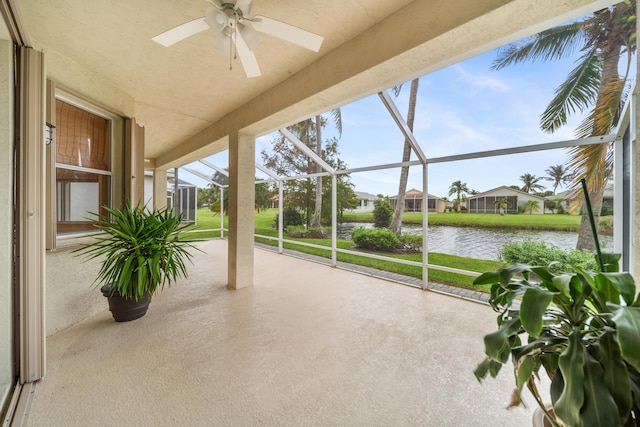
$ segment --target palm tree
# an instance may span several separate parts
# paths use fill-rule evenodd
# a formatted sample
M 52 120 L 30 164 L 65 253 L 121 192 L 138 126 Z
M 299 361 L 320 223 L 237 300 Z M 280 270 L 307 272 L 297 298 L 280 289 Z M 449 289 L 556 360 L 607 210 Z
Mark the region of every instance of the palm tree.
M 535 211 L 537 212 L 540 208 L 540 206 L 539 201 L 535 200 L 530 200 L 525 203 L 524 207 L 524 211 L 529 211 L 530 215 L 531 214 Z
M 389 228 L 393 232 L 399 235 L 401 231 L 401 222 L 404 209 L 405 197 L 409 170 L 409 166 L 403 166 L 401 170 L 398 193 L 395 207 L 394 216 Z M 417 97 L 419 81 L 419 77 L 411 81 L 407 120 L 407 125 L 412 132 L 413 130 Z M 412 149 L 409 140 L 405 139 L 402 162 L 404 163 L 410 160 Z M 393 90 L 396 96 L 399 95 L 402 85 L 394 86 Z
M 451 196 L 455 194 L 456 198 L 454 203 L 454 207 L 457 206 L 458 213 L 460 211 L 460 206 L 461 202 L 466 194 L 470 192 L 470 191 L 466 183 L 463 183 L 459 180 L 452 183 L 450 187 L 448 195 Z
M 321 218 L 322 196 L 323 192 L 322 183 L 322 177 L 319 175 L 316 179 L 316 186 L 314 214 L 312 225 L 314 227 L 319 227 Z M 315 118 L 316 142 L 316 154 L 322 159 L 322 129 L 324 126 L 322 115 L 316 115 Z M 329 111 L 338 132 L 340 138 L 342 134 L 342 123 L 341 110 L 338 108 Z M 320 165 L 316 165 L 316 172 L 321 174 L 322 170 Z
M 567 78 L 556 90 L 556 95 L 541 116 L 541 129 L 551 133 L 567 123 L 567 117 L 578 109 L 581 113 L 591 108 L 589 115 L 576 131 L 577 138 L 609 134 L 616 123 L 626 96 L 625 87 L 631 64 L 631 56 L 636 50 L 636 1 L 625 1 L 601 10 L 582 19 L 550 29 L 528 38 L 523 42 L 509 45 L 501 51 L 492 68 L 497 70 L 507 66 L 526 61 L 561 59 L 570 56 L 578 49 L 582 55 Z M 568 149 L 571 156 L 569 164 L 574 169 L 573 188 L 577 189 L 582 178 L 586 180 L 590 199 L 593 205 L 594 219 L 598 223 L 605 188 L 613 170 L 612 144 L 596 144 Z M 583 210 L 577 249 L 596 249 L 590 226 L 587 210 Z M 620 76 L 618 67 L 623 53 L 627 58 L 625 74 Z
M 510 204 L 507 197 L 501 197 L 497 199 L 496 199 L 494 203 L 494 206 L 498 208 L 501 216 L 504 216 L 505 212 L 505 209 L 509 208 Z
M 524 184 L 521 190 L 527 193 L 531 193 L 532 191 L 539 190 L 543 190 L 544 186 L 538 183 L 542 178 L 536 176 L 529 173 L 526 173 L 522 175 L 521 174 L 520 179 Z
M 569 168 L 561 164 L 553 165 L 544 171 L 549 175 L 542 178 L 554 182 L 553 193 L 556 194 L 557 187 L 565 184 L 570 181 L 572 177 Z

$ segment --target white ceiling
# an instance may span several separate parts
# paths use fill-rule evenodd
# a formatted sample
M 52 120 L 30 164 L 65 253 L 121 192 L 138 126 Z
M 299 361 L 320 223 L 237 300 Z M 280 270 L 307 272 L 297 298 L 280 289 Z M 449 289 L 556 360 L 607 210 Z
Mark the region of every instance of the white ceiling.
M 209 4 L 202 0 L 21 0 L 18 7 L 32 46 L 58 57 L 53 76 L 60 84 L 81 91 L 88 86 L 76 85 L 79 73 L 68 71 L 75 66 L 84 69 L 82 79 L 102 84 L 131 97 L 133 109 L 124 105 L 107 105 L 120 113 L 135 116 L 146 130 L 146 158 L 183 158 L 185 147 L 203 147 L 207 138 L 217 138 L 211 129 L 235 111 L 269 110 L 272 117 L 280 110 L 278 126 L 299 118 L 298 114 L 311 114 L 435 69 L 533 31 L 537 26 L 579 15 L 602 5 L 603 1 L 569 0 L 558 6 L 554 0 L 365 0 L 254 0 L 251 13 L 284 21 L 324 36 L 325 40 L 319 52 L 315 53 L 265 34 L 255 53 L 262 72 L 262 77 L 247 79 L 238 60 L 229 71 L 229 57 L 212 48 L 214 34 L 208 30 L 167 48 L 152 41 L 152 37 L 179 24 L 202 16 Z M 306 107 L 293 111 L 286 108 L 304 101 Z M 255 131 L 268 130 L 266 124 Z

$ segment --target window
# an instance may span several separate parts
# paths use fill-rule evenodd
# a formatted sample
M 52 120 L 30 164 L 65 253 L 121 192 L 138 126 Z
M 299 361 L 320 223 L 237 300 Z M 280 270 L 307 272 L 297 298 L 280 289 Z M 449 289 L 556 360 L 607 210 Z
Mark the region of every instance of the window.
M 90 231 L 94 229 L 91 213 L 104 213 L 103 205 L 110 206 L 111 178 L 112 180 L 111 120 L 97 115 L 56 98 L 56 139 L 55 172 L 56 217 L 58 234 Z

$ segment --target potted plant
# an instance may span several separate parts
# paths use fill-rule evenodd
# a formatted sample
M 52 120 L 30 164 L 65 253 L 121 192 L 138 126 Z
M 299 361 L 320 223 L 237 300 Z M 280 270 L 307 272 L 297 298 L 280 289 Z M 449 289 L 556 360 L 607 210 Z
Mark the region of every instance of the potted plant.
M 481 284 L 492 284 L 490 304 L 498 313 L 498 330 L 484 337 L 486 358 L 474 372 L 479 381 L 489 375 L 495 377 L 511 355 L 514 368 L 516 388 L 510 405 L 515 406 L 521 403 L 520 394 L 523 386 L 527 386 L 552 426 L 640 426 L 640 302 L 632 275 L 617 270 L 619 254 L 600 254 L 603 264 L 600 272 L 596 273 L 574 268 L 572 272 L 554 273 L 547 267 L 533 267 L 518 265 L 481 275 L 474 283 Z M 553 411 L 549 410 L 541 398 L 536 381 L 539 369 L 543 367 L 551 381 L 549 389 Z
M 110 309 L 115 320 L 120 322 L 134 320 L 146 314 L 152 295 L 160 287 L 168 286 L 180 277 L 187 277 L 185 261 L 192 259 L 188 249 L 195 248 L 192 244 L 193 240 L 186 239 L 178 234 L 188 225 L 181 225 L 181 215 L 175 215 L 171 208 L 147 210 L 140 206 L 132 207 L 127 200 L 121 209 L 113 209 L 105 207 L 106 214 L 94 214 L 97 218 L 97 228 L 105 234 L 96 235 L 92 242 L 84 244 L 75 251 L 89 259 L 99 258 L 103 261 L 95 282 L 103 285 L 101 289 L 104 296 L 108 297 Z
M 601 253 L 585 180 L 581 182 L 597 251 L 596 260 L 600 271 L 592 272 L 573 266 L 569 272 L 553 272 L 553 263 L 547 267 L 534 267 L 519 265 L 480 275 L 473 283 L 492 285 L 489 303 L 498 313 L 498 330 L 484 337 L 486 359 L 478 365 L 474 372 L 479 381 L 489 375 L 495 377 L 510 357 L 513 362 L 516 386 L 512 398 L 511 407 L 522 403 L 520 396 L 524 384 L 531 392 L 549 426 L 640 426 L 640 295 L 636 295 L 634 278 L 627 272 L 619 272 L 620 255 Z M 536 382 L 541 367 L 551 380 L 549 392 L 552 405 L 546 406 L 540 395 Z

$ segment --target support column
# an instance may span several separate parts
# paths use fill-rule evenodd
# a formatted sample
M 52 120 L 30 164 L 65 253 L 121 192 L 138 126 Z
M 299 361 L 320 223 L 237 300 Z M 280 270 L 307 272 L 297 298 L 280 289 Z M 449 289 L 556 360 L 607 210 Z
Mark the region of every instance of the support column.
M 157 209 L 161 209 L 166 207 L 167 197 L 167 170 L 161 169 L 154 169 L 153 174 L 153 208 Z
M 255 136 L 240 133 L 229 137 L 229 150 L 228 241 L 228 286 L 232 289 L 238 289 L 253 285 L 254 255 L 254 219 L 255 197 Z

